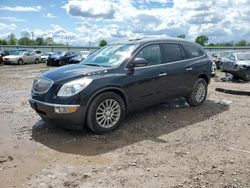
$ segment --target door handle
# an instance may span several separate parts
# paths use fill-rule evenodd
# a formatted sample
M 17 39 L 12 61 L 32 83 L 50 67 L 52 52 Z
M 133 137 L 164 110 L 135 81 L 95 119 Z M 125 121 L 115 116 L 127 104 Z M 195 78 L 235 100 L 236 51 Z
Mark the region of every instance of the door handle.
M 190 67 L 188 67 L 187 66 L 186 71 L 190 71 L 194 69 Z
M 162 73 L 158 74 L 159 77 L 166 76 L 168 74 L 166 73 Z

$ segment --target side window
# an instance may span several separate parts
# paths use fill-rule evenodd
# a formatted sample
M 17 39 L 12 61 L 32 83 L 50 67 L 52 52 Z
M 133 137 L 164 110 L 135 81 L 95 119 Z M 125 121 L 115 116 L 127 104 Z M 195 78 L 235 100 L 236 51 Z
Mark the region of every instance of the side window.
M 182 51 L 179 45 L 180 44 L 176 44 L 170 43 L 169 44 L 165 44 L 163 45 L 164 49 L 165 56 L 166 60 L 166 62 L 170 62 L 179 61 L 184 59 Z
M 161 51 L 159 45 L 150 45 L 145 47 L 134 57 L 136 58 L 138 57 L 146 59 L 148 62 L 148 66 L 154 65 L 161 64 Z
M 196 45 L 188 44 L 182 44 L 182 45 L 188 56 L 188 58 L 194 58 L 199 57 L 204 55 L 203 51 L 197 46 Z

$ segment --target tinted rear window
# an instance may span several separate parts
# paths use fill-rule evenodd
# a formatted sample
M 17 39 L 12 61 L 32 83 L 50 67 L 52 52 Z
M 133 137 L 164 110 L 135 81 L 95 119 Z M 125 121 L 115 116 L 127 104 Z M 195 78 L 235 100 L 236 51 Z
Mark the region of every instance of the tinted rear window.
M 183 47 L 187 54 L 188 58 L 194 58 L 199 57 L 204 55 L 203 51 L 197 46 L 196 45 L 188 44 L 182 44 Z
M 179 45 L 180 44 L 174 44 L 168 43 L 170 44 L 163 44 L 164 50 L 166 61 L 167 62 L 179 61 L 184 59 L 182 51 Z

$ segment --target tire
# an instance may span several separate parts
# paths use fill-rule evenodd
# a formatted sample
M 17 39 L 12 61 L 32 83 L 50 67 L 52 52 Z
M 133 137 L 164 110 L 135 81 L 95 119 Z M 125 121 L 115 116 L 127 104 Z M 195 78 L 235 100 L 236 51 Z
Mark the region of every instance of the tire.
M 200 78 L 199 78 L 194 85 L 193 90 L 192 88 L 192 93 L 191 93 L 188 98 L 187 96 L 187 101 L 190 106 L 198 106 L 202 104 L 206 100 L 207 94 L 207 83 L 204 79 Z
M 234 68 L 234 71 L 239 71 L 240 68 L 237 64 Z
M 19 59 L 18 61 L 18 65 L 23 65 L 24 63 L 22 59 Z
M 47 61 L 46 64 L 47 66 L 51 66 L 51 63 Z
M 117 94 L 113 92 L 106 92 L 101 94 L 94 98 L 89 107 L 87 114 L 87 120 L 86 118 L 87 127 L 92 131 L 98 134 L 103 134 L 112 131 L 118 127 L 121 122 L 124 118 L 126 109 L 125 104 L 122 98 Z M 110 108 L 113 108 L 113 112 L 108 110 L 110 110 Z
M 39 59 L 35 59 L 35 64 L 38 64 L 39 63 Z
M 60 62 L 59 60 L 59 66 L 63 66 L 66 65 L 66 61 L 65 60 L 61 60 Z
M 236 81 L 240 79 L 240 78 L 236 73 L 232 73 L 233 79 L 233 80 L 237 80 Z

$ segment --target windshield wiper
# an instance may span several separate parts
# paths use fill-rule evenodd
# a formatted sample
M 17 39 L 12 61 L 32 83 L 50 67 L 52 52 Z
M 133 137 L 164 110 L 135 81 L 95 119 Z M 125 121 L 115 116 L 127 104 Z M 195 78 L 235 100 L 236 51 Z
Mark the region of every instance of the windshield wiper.
M 86 64 L 82 64 L 85 65 L 91 66 L 104 67 L 98 64 L 84 63 Z

